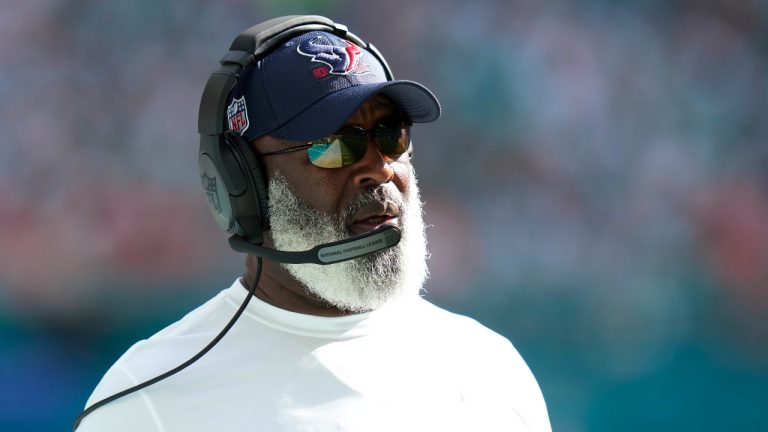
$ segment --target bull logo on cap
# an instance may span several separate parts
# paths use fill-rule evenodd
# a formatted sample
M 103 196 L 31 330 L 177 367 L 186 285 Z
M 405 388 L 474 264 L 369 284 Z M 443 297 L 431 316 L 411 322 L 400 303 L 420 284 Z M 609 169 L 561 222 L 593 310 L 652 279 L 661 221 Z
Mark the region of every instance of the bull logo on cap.
M 297 47 L 297 53 L 310 57 L 312 62 L 318 62 L 326 65 L 331 69 L 322 68 L 319 70 L 313 70 L 314 75 L 318 78 L 322 78 L 330 74 L 340 75 L 357 74 L 363 74 L 368 73 L 369 67 L 361 62 L 363 50 L 360 47 L 350 41 L 342 40 L 335 41 L 323 36 L 319 36 L 315 38 L 304 40 Z

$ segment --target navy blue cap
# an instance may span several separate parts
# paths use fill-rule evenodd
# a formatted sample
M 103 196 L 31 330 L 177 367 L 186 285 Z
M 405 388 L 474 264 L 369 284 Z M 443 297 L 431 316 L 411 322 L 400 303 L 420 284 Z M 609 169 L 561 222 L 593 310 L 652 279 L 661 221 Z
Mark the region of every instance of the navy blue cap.
M 440 105 L 433 93 L 419 83 L 403 80 L 388 81 L 383 66 L 373 54 L 349 41 L 326 32 L 312 31 L 291 39 L 241 73 L 241 78 L 228 99 L 227 116 L 229 130 L 239 133 L 249 141 L 264 135 L 291 140 L 311 140 L 328 136 L 342 127 L 350 116 L 369 98 L 378 93 L 386 95 L 400 107 L 412 122 L 423 123 L 435 121 L 440 116 Z

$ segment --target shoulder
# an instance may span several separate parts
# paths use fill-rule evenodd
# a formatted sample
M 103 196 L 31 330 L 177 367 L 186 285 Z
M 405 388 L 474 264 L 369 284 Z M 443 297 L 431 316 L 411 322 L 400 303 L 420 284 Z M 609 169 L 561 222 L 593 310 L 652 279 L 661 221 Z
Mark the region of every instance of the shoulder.
M 149 432 L 162 430 L 151 404 L 140 391 L 132 397 L 128 397 L 114 401 L 96 409 L 84 418 L 77 429 L 78 432 L 94 432 L 109 431 L 114 432 L 145 431 Z M 86 403 L 86 407 L 90 407 L 96 403 L 124 389 L 132 387 L 136 383 L 129 373 L 115 364 L 105 375 Z
M 188 313 L 180 319 L 159 331 L 147 339 L 139 341 L 129 348 L 116 362 L 108 374 L 114 370 L 119 370 L 140 382 L 164 372 L 180 363 L 195 354 L 219 333 L 231 316 L 237 305 L 229 303 L 224 290 L 200 306 Z
M 87 407 L 163 373 L 182 363 L 195 354 L 222 328 L 233 307 L 227 303 L 224 294 L 226 290 L 147 339 L 135 343 L 112 365 L 99 382 L 86 403 Z M 149 431 L 162 430 L 153 408 L 151 400 L 143 390 L 104 405 L 85 417 L 77 430 L 81 432 L 110 430 L 110 431 L 135 430 Z
M 474 381 L 487 372 L 503 376 L 517 375 L 516 380 L 532 378 L 532 374 L 522 357 L 509 339 L 472 318 L 445 310 L 423 299 L 418 301 L 412 304 L 407 325 L 402 331 L 411 334 L 408 338 L 422 344 L 424 350 L 429 350 L 442 356 L 445 362 L 459 368 L 460 373 L 470 375 Z
M 451 375 L 462 382 L 464 400 L 474 406 L 481 406 L 490 412 L 504 413 L 518 417 L 528 430 L 537 431 L 550 431 L 550 426 L 545 402 L 539 386 L 533 374 L 523 358 L 510 340 L 471 318 L 445 310 L 422 299 L 416 306 L 418 319 L 425 334 L 424 340 L 429 340 L 428 345 L 435 344 L 430 348 L 441 353 L 441 361 L 448 365 L 451 371 Z
M 449 311 L 420 298 L 413 306 L 413 315 L 418 322 L 418 328 L 431 333 L 433 337 L 448 338 L 456 344 L 465 346 L 469 345 L 486 350 L 516 352 L 510 341 L 503 336 L 472 318 Z

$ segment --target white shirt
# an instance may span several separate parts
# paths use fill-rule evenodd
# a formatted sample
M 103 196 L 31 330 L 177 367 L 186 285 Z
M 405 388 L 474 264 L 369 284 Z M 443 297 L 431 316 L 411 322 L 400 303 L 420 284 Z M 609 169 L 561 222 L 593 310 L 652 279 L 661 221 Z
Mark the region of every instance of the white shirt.
M 373 312 L 341 317 L 322 317 L 300 314 L 277 308 L 254 297 L 234 327 L 211 351 L 186 369 L 169 378 L 97 409 L 82 421 L 78 432 L 121 431 L 193 432 L 202 431 L 551 431 L 546 408 L 539 386 L 522 358 L 508 340 L 470 319 L 445 311 L 416 296 L 410 299 L 393 302 Z M 110 368 L 89 399 L 86 406 L 175 367 L 194 355 L 222 329 L 248 293 L 238 280 L 232 286 L 159 333 L 134 345 Z

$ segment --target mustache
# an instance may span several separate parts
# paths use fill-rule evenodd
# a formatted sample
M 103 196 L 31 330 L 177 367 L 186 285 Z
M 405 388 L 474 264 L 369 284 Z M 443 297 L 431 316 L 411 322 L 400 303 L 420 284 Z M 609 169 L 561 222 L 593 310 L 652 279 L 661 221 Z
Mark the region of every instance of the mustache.
M 376 202 L 384 204 L 389 201 L 395 205 L 400 215 L 403 215 L 406 210 L 405 202 L 403 196 L 393 183 L 387 183 L 378 186 L 369 188 L 353 200 L 349 204 L 342 212 L 341 219 L 344 223 L 348 224 L 352 222 L 352 216 L 364 207 Z

